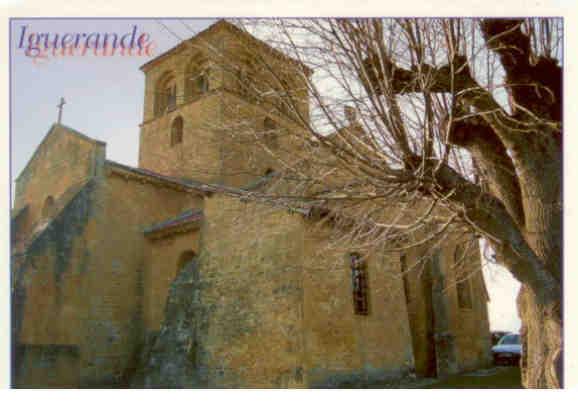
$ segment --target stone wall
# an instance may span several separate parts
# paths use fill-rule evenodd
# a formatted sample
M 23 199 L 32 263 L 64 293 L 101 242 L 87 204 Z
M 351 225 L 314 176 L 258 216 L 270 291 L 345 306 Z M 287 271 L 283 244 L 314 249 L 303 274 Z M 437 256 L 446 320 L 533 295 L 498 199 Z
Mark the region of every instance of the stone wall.
M 352 292 L 352 279 L 349 255 L 353 250 L 340 245 L 335 248 L 328 246 L 330 235 L 328 229 L 319 229 L 307 222 L 304 238 L 303 269 L 304 303 L 304 320 L 303 324 L 305 368 L 308 385 L 312 387 L 333 387 L 345 385 L 354 386 L 376 382 L 395 381 L 408 373 L 413 364 L 411 338 L 402 283 L 397 266 L 397 258 L 389 252 L 359 253 L 366 256 L 366 269 L 368 281 L 369 315 L 355 315 Z
M 487 305 L 488 299 L 482 271 L 480 248 L 476 240 L 468 246 L 462 259 L 455 264 L 454 259 L 455 249 L 460 242 L 458 239 L 454 239 L 444 247 L 444 258 L 443 267 L 448 275 L 448 280 L 446 286 L 447 293 L 452 311 L 451 327 L 455 333 L 459 367 L 461 371 L 473 370 L 482 366 L 488 366 L 491 362 L 491 343 Z M 472 304 L 471 308 L 461 308 L 458 302 L 458 281 L 466 279 L 471 293 Z
M 223 196 L 215 196 L 205 201 L 205 224 L 203 228 L 200 257 L 201 301 L 204 307 L 203 320 L 199 321 L 198 368 L 204 385 L 211 388 L 234 387 L 269 388 L 274 387 L 304 387 L 302 343 L 302 277 L 301 260 L 303 240 L 299 216 L 283 210 L 277 210 Z
M 137 351 L 142 342 L 144 333 L 145 294 L 149 289 L 146 284 L 145 265 L 146 241 L 143 231 L 153 224 L 174 216 L 191 207 L 196 198 L 189 193 L 147 182 L 146 178 L 140 179 L 127 178 L 115 173 L 108 173 L 99 198 L 102 203 L 102 216 L 93 235 L 94 240 L 89 268 L 90 295 L 86 309 L 86 324 L 82 331 L 88 335 L 81 348 L 82 383 L 97 385 L 108 382 L 118 385 L 126 385 L 128 378 L 136 363 Z
M 454 264 L 454 255 L 459 239 L 450 234 L 439 247 L 438 257 L 443 277 L 443 287 L 440 295 L 444 297 L 443 330 L 451 335 L 450 339 L 456 365 L 449 370 L 465 371 L 487 366 L 490 361 L 490 344 L 486 294 L 482 273 L 478 245 L 474 244 L 463 260 L 458 264 Z M 440 352 L 447 338 L 439 338 L 441 325 L 435 321 L 440 318 L 439 311 L 435 309 L 433 290 L 433 281 L 429 282 L 433 250 L 425 247 L 416 247 L 406 252 L 406 266 L 405 281 L 407 285 L 409 318 L 412 331 L 416 373 L 423 376 L 445 373 L 438 370 L 444 362 L 440 359 Z M 472 308 L 461 308 L 458 303 L 457 281 L 468 276 L 471 293 Z
M 191 231 L 189 232 L 172 235 L 161 239 L 151 240 L 147 240 L 145 248 L 144 279 L 144 311 L 143 309 L 144 326 L 147 332 L 158 332 L 165 317 L 165 306 L 170 285 L 177 275 L 180 257 L 186 252 L 199 253 L 199 231 Z
M 136 353 L 143 339 L 143 328 L 145 293 L 151 289 L 145 286 L 145 245 L 144 230 L 152 224 L 177 215 L 185 209 L 198 204 L 199 198 L 188 192 L 167 188 L 141 180 L 129 179 L 111 173 L 93 178 L 51 219 L 14 263 L 19 268 L 15 270 L 14 325 L 14 337 L 21 352 L 16 354 L 14 385 L 39 387 L 64 386 L 99 387 L 124 386 L 135 363 Z M 52 365 L 57 366 L 48 377 L 44 374 L 45 360 L 53 360 Z M 65 347 L 75 347 L 74 358 L 68 353 L 51 351 Z M 46 191 L 52 191 L 50 184 L 45 184 Z M 68 363 L 69 369 L 59 368 Z
M 89 266 L 91 258 L 90 235 L 94 236 L 95 224 L 98 220 L 97 195 L 98 184 L 94 180 L 87 183 L 69 203 L 31 243 L 16 264 L 13 300 L 13 321 L 14 369 L 13 384 L 17 387 L 48 387 L 79 382 L 80 372 L 80 359 L 79 346 L 85 342 L 87 301 L 92 295 L 89 283 Z M 52 350 L 75 348 L 74 354 Z M 47 365 L 51 370 L 51 374 L 46 374 Z
M 205 200 L 205 221 L 201 230 L 198 279 L 190 298 L 197 298 L 194 303 L 194 321 L 188 321 L 191 332 L 177 336 L 168 332 L 177 328 L 171 321 L 186 309 L 176 309 L 174 303 L 184 302 L 169 296 L 161 334 L 152 345 L 152 353 L 145 365 L 157 364 L 156 373 L 148 376 L 148 387 L 180 387 L 178 380 L 161 379 L 158 369 L 184 367 L 179 361 L 190 361 L 182 345 L 165 343 L 187 334 L 195 344 L 195 387 L 230 388 L 332 387 L 373 382 L 395 381 L 407 374 L 413 364 L 411 341 L 401 281 L 394 257 L 380 253 L 367 258 L 370 292 L 370 314 L 366 316 L 355 315 L 353 310 L 351 276 L 347 260 L 349 250 L 327 250 L 327 231 L 317 229 L 301 215 L 283 209 L 247 202 L 224 196 L 214 196 Z M 182 238 L 193 242 L 192 236 L 184 234 Z M 177 356 L 174 349 L 183 348 Z
M 172 282 L 168 293 L 166 305 L 163 309 L 163 315 L 162 328 L 148 336 L 148 340 L 141 352 L 141 362 L 131 380 L 131 388 L 192 388 L 203 387 L 200 379 L 199 358 L 200 354 L 198 344 L 201 330 L 200 324 L 203 319 L 203 305 L 200 299 L 200 277 L 197 259 L 194 257 L 180 269 Z
M 21 366 L 16 384 L 20 388 L 75 388 L 79 387 L 79 355 L 77 346 L 63 345 L 47 344 L 45 345 L 19 345 L 16 350 Z
M 221 166 L 220 151 L 221 141 L 218 137 L 216 124 L 220 122 L 220 113 L 221 97 L 216 91 L 201 98 L 179 106 L 178 109 L 144 123 L 141 127 L 139 157 L 139 167 L 149 169 L 162 174 L 198 180 L 206 182 L 218 182 L 220 178 L 220 170 Z M 183 117 L 183 132 L 182 143 L 171 145 L 170 136 L 171 124 L 177 116 Z

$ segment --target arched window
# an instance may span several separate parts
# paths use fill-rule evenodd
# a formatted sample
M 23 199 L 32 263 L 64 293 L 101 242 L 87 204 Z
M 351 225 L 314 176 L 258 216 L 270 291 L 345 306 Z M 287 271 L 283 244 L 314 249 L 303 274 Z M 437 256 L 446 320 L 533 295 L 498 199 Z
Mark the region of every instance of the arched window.
M 198 76 L 195 82 L 195 89 L 200 95 L 209 91 L 209 82 L 210 72 L 207 68 Z
M 369 313 L 368 288 L 367 279 L 366 265 L 363 259 L 358 253 L 351 253 L 349 256 L 351 270 L 353 302 L 355 315 L 368 315 Z
M 186 71 L 185 86 L 185 97 L 187 101 L 199 96 L 209 91 L 210 89 L 210 70 L 207 59 L 203 55 L 199 54 L 192 58 Z
M 45 199 L 44 204 L 42 210 L 42 216 L 43 218 L 47 218 L 53 215 L 55 205 L 53 196 L 49 196 Z
M 170 142 L 171 146 L 182 143 L 183 135 L 183 121 L 182 117 L 178 116 L 173 121 L 171 127 L 170 138 Z
M 196 255 L 194 251 L 191 250 L 187 250 L 182 253 L 179 257 L 177 265 L 177 271 L 179 272 L 188 265 L 191 261 L 195 259 Z
M 189 75 L 187 79 L 186 87 L 186 91 L 185 95 L 188 100 L 192 99 L 209 91 L 209 72 L 210 71 L 206 70 L 202 72 L 194 72 Z
M 155 116 L 159 116 L 164 114 L 168 111 L 172 110 L 176 108 L 176 98 L 177 90 L 175 78 L 172 74 L 168 73 L 163 76 L 158 82 L 155 88 L 155 104 L 154 108 Z

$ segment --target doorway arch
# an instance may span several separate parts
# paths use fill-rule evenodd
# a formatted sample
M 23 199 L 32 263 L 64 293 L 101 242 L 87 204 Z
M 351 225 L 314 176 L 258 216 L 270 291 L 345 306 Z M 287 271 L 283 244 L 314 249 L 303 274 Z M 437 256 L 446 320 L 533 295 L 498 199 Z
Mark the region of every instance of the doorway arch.
M 187 250 L 183 252 L 180 254 L 177 264 L 177 273 L 179 272 L 194 259 L 196 258 L 196 253 L 192 250 Z

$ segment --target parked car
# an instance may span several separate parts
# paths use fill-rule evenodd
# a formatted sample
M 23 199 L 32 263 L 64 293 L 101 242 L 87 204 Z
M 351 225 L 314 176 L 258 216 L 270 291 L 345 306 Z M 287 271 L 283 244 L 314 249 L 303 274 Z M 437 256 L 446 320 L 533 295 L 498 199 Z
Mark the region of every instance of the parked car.
M 507 334 L 502 337 L 496 345 L 492 347 L 492 352 L 494 363 L 495 365 L 507 364 L 518 365 L 522 354 L 522 347 L 519 334 Z
M 491 332 L 491 336 L 492 346 L 493 346 L 497 345 L 500 339 L 504 336 L 508 334 L 511 334 L 511 332 L 507 331 L 493 331 Z

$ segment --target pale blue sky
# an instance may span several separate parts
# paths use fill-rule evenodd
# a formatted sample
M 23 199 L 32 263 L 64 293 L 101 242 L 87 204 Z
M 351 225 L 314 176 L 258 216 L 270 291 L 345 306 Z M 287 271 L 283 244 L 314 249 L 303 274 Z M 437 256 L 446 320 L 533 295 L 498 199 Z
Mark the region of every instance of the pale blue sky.
M 143 56 L 122 56 L 102 57 L 88 56 L 52 57 L 37 64 L 18 47 L 22 25 L 27 25 L 27 32 L 56 33 L 114 32 L 121 35 L 130 31 L 135 24 L 139 33 L 148 32 L 157 45 L 156 56 L 179 43 L 178 39 L 166 31 L 156 20 L 94 19 L 15 19 L 11 25 L 11 54 L 12 58 L 11 73 L 11 95 L 12 177 L 16 176 L 22 169 L 50 127 L 57 119 L 57 103 L 62 95 L 68 103 L 64 106 L 63 123 L 89 136 L 107 142 L 107 158 L 131 165 L 137 165 L 139 124 L 142 119 L 142 108 L 144 93 L 144 75 L 138 68 L 150 58 Z M 193 32 L 179 21 L 162 19 L 161 21 L 182 38 L 192 37 Z M 196 32 L 210 25 L 210 20 L 183 20 Z
M 189 19 L 164 19 L 160 20 L 146 19 L 13 19 L 11 23 L 11 168 L 13 179 L 20 173 L 50 127 L 57 119 L 57 104 L 61 96 L 66 99 L 62 123 L 89 136 L 107 143 L 107 158 L 130 165 L 137 165 L 139 124 L 142 119 L 142 107 L 144 96 L 144 75 L 137 69 L 150 58 L 143 56 L 127 56 L 97 57 L 93 56 L 51 57 L 36 64 L 30 57 L 24 55 L 24 50 L 18 48 L 22 26 L 26 24 L 28 33 L 68 33 L 113 32 L 119 35 L 129 32 L 135 24 L 139 33 L 148 33 L 156 44 L 155 56 L 178 44 L 178 38 L 161 25 L 163 24 L 180 38 L 188 38 L 207 27 L 213 20 Z M 489 306 L 491 328 L 517 331 L 520 325 L 515 309 L 515 298 L 519 285 L 506 271 L 490 266 L 484 272 L 491 299 Z

